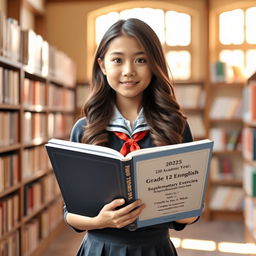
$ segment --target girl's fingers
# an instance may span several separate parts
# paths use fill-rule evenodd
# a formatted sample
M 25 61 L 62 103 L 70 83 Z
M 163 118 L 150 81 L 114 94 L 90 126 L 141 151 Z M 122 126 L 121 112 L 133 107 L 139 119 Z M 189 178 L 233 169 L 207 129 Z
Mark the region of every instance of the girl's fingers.
M 142 204 L 141 200 L 136 200 L 136 201 L 118 210 L 117 209 L 117 213 L 121 215 L 125 215 L 127 214 L 136 208 L 142 205 Z
M 121 206 L 125 203 L 125 199 L 116 199 L 111 202 L 103 207 L 98 216 L 98 222 L 103 224 L 100 225 L 103 227 L 110 227 L 121 228 L 135 221 L 136 219 L 145 207 L 145 205 L 142 205 L 140 200 L 138 200 L 116 211 L 116 207 L 120 207 Z
M 145 207 L 145 205 L 140 205 L 142 206 L 137 207 L 135 210 L 131 211 L 128 213 L 119 217 L 119 220 L 123 222 L 128 221 L 135 218 L 136 219 L 140 214 Z
M 103 209 L 109 211 L 115 210 L 115 208 L 116 208 L 123 205 L 125 202 L 125 200 L 123 199 L 116 199 L 109 203 L 104 206 Z
M 115 227 L 120 228 L 121 228 L 130 224 L 134 222 L 138 217 L 142 211 L 145 207 L 145 205 L 141 205 L 141 206 L 131 212 L 130 213 L 119 218 L 118 222 L 116 224 L 118 225 Z

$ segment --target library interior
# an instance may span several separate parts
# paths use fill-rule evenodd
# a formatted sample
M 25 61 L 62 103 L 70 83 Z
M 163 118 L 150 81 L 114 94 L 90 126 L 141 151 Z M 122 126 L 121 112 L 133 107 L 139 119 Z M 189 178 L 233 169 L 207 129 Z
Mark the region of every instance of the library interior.
M 181 231 L 169 230 L 170 238 L 180 256 L 217 256 L 256 255 L 256 0 L 124 0 L 0 0 L 0 256 L 66 256 L 75 255 L 86 233 L 78 233 L 65 223 L 63 215 L 63 199 L 44 145 L 52 138 L 69 140 L 71 130 L 74 124 L 81 116 L 84 103 L 88 97 L 94 53 L 102 37 L 109 27 L 120 19 L 138 18 L 150 25 L 159 38 L 163 47 L 176 97 L 191 129 L 194 140 L 211 139 L 214 143 L 202 215 L 198 221 Z

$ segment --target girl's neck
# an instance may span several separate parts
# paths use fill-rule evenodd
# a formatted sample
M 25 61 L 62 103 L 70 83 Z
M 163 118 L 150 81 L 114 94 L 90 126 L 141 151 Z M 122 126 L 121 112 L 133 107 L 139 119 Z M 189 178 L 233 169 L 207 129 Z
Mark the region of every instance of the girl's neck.
M 132 124 L 136 119 L 140 111 L 142 106 L 141 101 L 141 100 L 136 101 L 127 99 L 127 97 L 124 101 L 124 99 L 121 100 L 117 98 L 116 100 L 116 104 L 118 109 L 125 119 L 129 120 L 131 123 Z

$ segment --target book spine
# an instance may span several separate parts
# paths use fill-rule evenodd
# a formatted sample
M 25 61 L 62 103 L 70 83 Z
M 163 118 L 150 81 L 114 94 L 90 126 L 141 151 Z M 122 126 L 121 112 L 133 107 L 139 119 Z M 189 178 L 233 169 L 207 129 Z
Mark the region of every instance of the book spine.
M 126 204 L 132 203 L 135 199 L 135 193 L 134 186 L 132 169 L 131 165 L 131 161 L 130 160 L 128 161 L 122 162 L 123 167 L 122 165 L 125 181 L 125 192 Z M 126 227 L 129 231 L 133 231 L 137 229 L 137 223 L 135 220 L 135 222 L 130 224 Z
M 122 165 L 124 177 L 125 182 L 123 183 L 125 184 L 124 195 L 126 199 L 126 203 L 128 204 L 134 201 L 134 190 L 132 178 L 131 161 L 124 161 L 126 162 L 122 162 Z

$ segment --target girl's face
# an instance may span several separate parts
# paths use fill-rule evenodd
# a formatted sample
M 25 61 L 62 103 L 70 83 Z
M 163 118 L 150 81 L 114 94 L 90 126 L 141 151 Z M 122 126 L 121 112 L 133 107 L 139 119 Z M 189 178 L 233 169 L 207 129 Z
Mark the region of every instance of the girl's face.
M 102 71 L 106 76 L 108 82 L 112 89 L 115 90 L 118 100 L 124 100 L 128 98 L 134 100 L 141 100 L 142 98 L 143 92 L 148 86 L 151 80 L 152 75 L 144 48 L 143 48 L 134 37 L 123 35 L 114 39 L 110 42 L 109 47 L 104 57 L 104 60 L 98 58 L 98 62 Z

